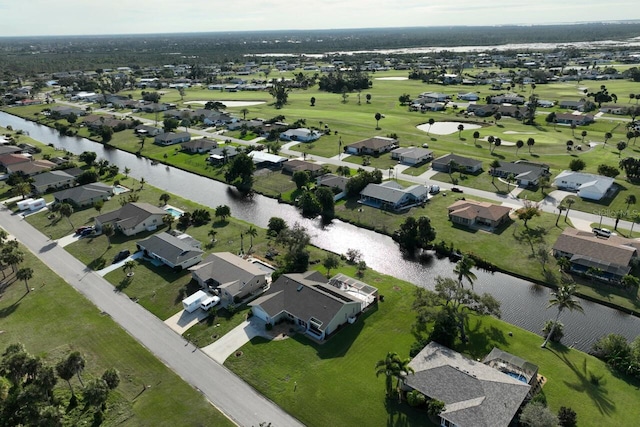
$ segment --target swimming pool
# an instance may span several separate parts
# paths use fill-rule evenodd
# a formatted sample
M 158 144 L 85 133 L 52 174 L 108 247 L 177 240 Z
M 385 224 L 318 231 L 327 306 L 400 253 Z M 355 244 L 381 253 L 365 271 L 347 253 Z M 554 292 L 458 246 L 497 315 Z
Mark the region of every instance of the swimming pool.
M 184 212 L 178 209 L 172 207 L 168 207 L 164 209 L 164 210 L 171 214 L 173 216 L 177 218 L 179 218 Z
M 514 372 L 506 371 L 504 373 L 524 383 L 528 383 L 526 377 L 521 374 Z
M 116 195 L 130 191 L 130 189 L 120 185 L 118 185 L 113 187 L 113 194 Z
M 254 264 L 263 271 L 267 274 L 270 274 L 274 272 L 275 270 L 274 268 L 258 260 L 253 260 L 252 263 Z

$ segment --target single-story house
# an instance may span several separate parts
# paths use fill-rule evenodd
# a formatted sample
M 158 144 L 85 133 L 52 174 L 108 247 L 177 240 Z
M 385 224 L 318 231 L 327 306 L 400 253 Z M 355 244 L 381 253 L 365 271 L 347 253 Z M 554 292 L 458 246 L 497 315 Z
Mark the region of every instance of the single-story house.
M 564 257 L 569 259 L 571 271 L 591 274 L 595 269 L 599 269 L 600 273 L 598 277 L 603 280 L 618 282 L 631 271 L 632 262 L 637 258 L 640 247 L 640 243 L 632 239 L 628 239 L 618 236 L 611 236 L 607 238 L 598 237 L 594 233 L 577 230 L 573 228 L 566 228 L 556 241 L 553 247 L 553 253 L 555 257 Z
M 33 178 L 32 186 L 35 192 L 42 193 L 52 190 L 70 187 L 75 184 L 75 177 L 65 171 L 59 170 L 46 172 L 35 175 Z
M 320 138 L 321 133 L 315 130 L 311 130 L 306 128 L 299 128 L 295 129 L 290 129 L 284 132 L 280 133 L 280 139 L 287 141 L 312 142 Z
M 398 140 L 394 138 L 377 136 L 363 140 L 344 146 L 344 153 L 359 155 L 363 154 L 372 155 L 376 155 L 391 151 L 398 146 Z
M 252 158 L 253 163 L 262 167 L 281 168 L 283 164 L 287 162 L 289 158 L 269 153 L 266 151 L 254 151 L 249 152 L 248 156 Z
M 12 173 L 20 172 L 28 176 L 32 176 L 51 169 L 57 166 L 56 164 L 48 160 L 41 160 L 38 159 L 27 162 L 23 162 L 17 163 L 7 166 L 7 172 Z
M 455 171 L 462 171 L 468 173 L 476 173 L 482 170 L 482 162 L 478 160 L 461 156 L 452 153 L 440 157 L 432 161 L 432 168 L 438 171 L 448 173 L 450 172 L 450 168 L 453 162 Z
M 193 153 L 205 153 L 209 151 L 218 147 L 218 142 L 207 138 L 201 138 L 199 139 L 192 139 L 188 141 L 181 144 L 181 149 Z
M 0 145 L 0 156 L 8 154 L 17 154 L 22 153 L 23 149 L 17 146 L 11 145 Z M 0 137 L 0 144 L 4 143 L 1 141 L 6 141 L 4 138 Z
M 292 159 L 283 163 L 282 167 L 283 171 L 292 174 L 299 171 L 305 171 L 309 173 L 311 177 L 316 177 L 322 174 L 323 170 L 323 165 L 320 164 L 297 159 Z
M 559 108 L 567 109 L 575 111 L 584 111 L 584 108 L 586 103 L 583 101 L 561 100 L 559 104 Z
M 618 115 L 622 115 L 627 114 L 628 108 L 628 107 L 622 105 L 614 104 L 610 104 L 608 105 L 603 105 L 599 108 L 599 112 Z
M 0 155 L 0 166 L 4 167 L 10 173 L 10 167 L 16 164 L 29 162 L 33 159 L 30 156 L 18 153 L 11 153 L 7 154 Z
M 472 200 L 459 200 L 448 207 L 448 211 L 449 219 L 454 223 L 469 227 L 479 226 L 494 229 L 509 220 L 509 215 L 511 208 L 494 204 L 487 202 L 480 202 Z
M 566 170 L 557 175 L 553 183 L 558 189 L 572 191 L 576 191 L 579 196 L 584 199 L 595 200 L 599 200 L 606 196 L 611 191 L 614 189 L 614 178 L 598 175 L 580 172 Z
M 154 137 L 164 132 L 163 131 L 163 130 L 155 127 L 142 124 L 140 124 L 134 128 L 134 132 L 139 135 L 145 135 L 149 136 Z
M 452 96 L 447 94 L 435 92 L 424 92 L 419 95 L 419 100 L 423 100 L 428 103 L 445 102 L 451 100 Z
M 408 363 L 414 372 L 406 375 L 403 382 L 403 389 L 418 391 L 430 399 L 437 399 L 445 404 L 444 410 L 439 414 L 441 426 L 454 427 L 498 426 L 509 426 L 530 392 L 531 386 L 518 376 L 522 373 L 518 369 L 502 371 L 479 361 L 469 359 L 457 352 L 435 342 L 431 342 Z
M 53 194 L 54 200 L 60 203 L 70 203 L 78 207 L 91 206 L 98 201 L 106 201 L 110 199 L 113 194 L 113 186 L 97 182 L 96 182 L 59 191 Z
M 162 218 L 168 213 L 164 210 L 148 203 L 137 202 L 135 203 L 127 203 L 119 209 L 95 217 L 96 229 L 100 233 L 103 224 L 109 223 L 113 225 L 115 230 L 118 230 L 127 236 L 131 236 L 143 231 L 153 231 L 159 226 L 163 225 Z
M 219 145 L 218 147 L 210 150 L 209 152 L 209 156 L 207 159 L 208 162 L 215 165 L 222 164 L 227 162 L 239 154 L 240 151 L 235 146 L 229 145 Z
M 473 114 L 478 117 L 486 117 L 491 116 L 497 112 L 499 107 L 497 105 L 491 104 L 484 105 L 482 104 L 471 104 L 467 107 L 466 111 Z
M 353 323 L 361 312 L 377 300 L 377 289 L 351 278 L 341 275 L 335 277 L 328 281 L 324 275 L 316 271 L 310 271 L 300 274 L 283 274 L 274 282 L 264 294 L 249 304 L 252 308 L 253 315 L 273 325 L 281 321 L 289 321 L 315 339 L 324 340 L 337 331 L 346 323 Z
M 57 118 L 64 118 L 68 117 L 72 114 L 76 116 L 83 116 L 86 114 L 85 110 L 69 106 L 55 106 L 50 109 L 50 113 L 52 117 Z
M 349 180 L 349 178 L 343 176 L 339 176 L 334 174 L 325 174 L 320 176 L 316 180 L 316 185 L 330 188 L 334 193 L 334 201 L 340 200 L 342 198 L 346 196 L 346 186 Z
M 517 162 L 501 162 L 499 167 L 491 168 L 489 172 L 492 175 L 498 177 L 506 178 L 510 175 L 514 176 L 517 183 L 520 187 L 536 186 L 541 177 L 550 175 L 549 168 L 547 165 L 531 163 L 529 162 L 515 161 Z
M 422 185 L 413 185 L 405 188 L 400 184 L 395 181 L 386 181 L 380 184 L 370 183 L 360 192 L 359 204 L 360 203 L 382 209 L 395 211 L 414 206 L 422 203 L 426 201 L 428 197 L 428 188 Z
M 428 102 L 424 102 L 421 98 L 412 102 L 410 106 L 411 111 L 441 111 L 445 110 L 445 103 Z
M 587 114 L 586 115 L 566 113 L 557 113 L 556 116 L 556 123 L 561 124 L 571 125 L 573 124 L 577 126 L 590 124 L 594 122 L 594 116 Z
M 143 256 L 159 261 L 173 269 L 180 270 L 188 268 L 202 261 L 204 251 L 199 246 L 199 242 L 194 239 L 182 239 L 166 232 L 162 232 L 151 236 L 143 240 L 136 242 L 137 249 L 143 251 Z
M 514 93 L 505 94 L 493 96 L 490 98 L 492 104 L 502 104 L 506 103 L 508 104 L 523 105 L 527 99 L 522 96 Z
M 391 158 L 397 160 L 401 163 L 408 165 L 414 165 L 426 162 L 433 159 L 433 151 L 425 148 L 419 147 L 400 147 L 391 151 Z
M 177 144 L 189 141 L 191 139 L 191 135 L 187 132 L 176 132 L 178 133 L 170 132 L 166 132 L 168 133 L 163 133 L 155 136 L 154 143 L 159 145 L 166 146 Z
M 477 93 L 473 92 L 470 92 L 466 93 L 458 93 L 457 95 L 457 99 L 465 101 L 477 101 L 479 100 L 479 96 Z
M 203 262 L 198 265 L 191 268 L 192 276 L 204 290 L 218 292 L 224 305 L 235 302 L 242 299 L 251 294 L 259 292 L 266 286 L 267 282 L 266 273 L 256 265 L 240 257 L 229 252 L 220 252 L 210 254 Z

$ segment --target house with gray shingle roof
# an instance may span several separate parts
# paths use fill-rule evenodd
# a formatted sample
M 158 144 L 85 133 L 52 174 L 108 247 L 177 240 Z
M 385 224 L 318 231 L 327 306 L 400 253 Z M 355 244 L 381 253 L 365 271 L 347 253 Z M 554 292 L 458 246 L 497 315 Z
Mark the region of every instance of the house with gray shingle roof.
M 206 138 L 201 138 L 199 139 L 193 139 L 188 141 L 181 144 L 181 149 L 193 153 L 205 153 L 209 151 L 218 147 L 217 141 Z
M 523 379 L 517 378 L 481 362 L 472 360 L 453 350 L 432 341 L 422 351 L 412 359 L 409 365 L 415 371 L 405 376 L 403 388 L 407 390 L 417 390 L 428 398 L 440 400 L 445 403 L 445 408 L 440 414 L 440 425 L 462 427 L 490 427 L 509 426 L 532 387 Z
M 631 265 L 638 256 L 638 251 L 640 247 L 640 242 L 618 236 L 611 236 L 607 238 L 599 237 L 589 232 L 581 231 L 571 228 L 566 228 L 556 241 L 553 247 L 553 253 L 556 258 L 564 257 L 569 259 L 571 271 L 592 274 L 594 270 L 599 272 L 597 278 L 609 281 L 618 282 L 631 271 Z
M 267 283 L 266 273 L 256 265 L 240 257 L 229 252 L 219 252 L 210 254 L 202 263 L 191 268 L 192 276 L 205 291 L 213 291 L 218 292 L 223 304 L 229 304 L 243 298 L 252 293 L 259 292 Z
M 158 145 L 165 146 L 177 144 L 189 141 L 191 139 L 191 135 L 187 132 L 166 132 L 168 133 L 163 133 L 155 136 L 154 143 Z
M 128 203 L 117 210 L 100 215 L 95 218 L 95 225 L 96 231 L 101 232 L 103 224 L 109 223 L 113 225 L 115 230 L 120 230 L 125 236 L 131 236 L 143 231 L 152 231 L 163 225 L 162 218 L 168 213 L 164 210 L 148 203 L 137 203 Z
M 428 188 L 422 185 L 413 185 L 406 188 L 394 181 L 386 181 L 380 184 L 370 183 L 361 191 L 359 203 L 382 209 L 395 211 L 414 206 L 422 203 L 426 201 L 428 197 Z
M 548 165 L 536 164 L 529 162 L 518 162 L 500 162 L 500 166 L 490 169 L 489 173 L 494 176 L 499 177 L 506 178 L 510 175 L 513 175 L 518 185 L 523 187 L 536 186 L 540 178 L 551 175 L 550 174 Z
M 159 261 L 173 269 L 180 270 L 188 268 L 200 262 L 204 252 L 199 246 L 199 242 L 195 239 L 181 238 L 181 236 L 190 237 L 186 234 L 175 236 L 166 232 L 162 232 L 151 236 L 143 240 L 136 242 L 137 249 L 142 251 L 145 257 Z
M 69 187 L 75 185 L 75 177 L 67 172 L 62 170 L 56 170 L 42 173 L 35 175 L 33 179 L 32 186 L 37 193 L 43 193 L 47 191 Z
M 270 324 L 274 324 L 283 320 L 290 321 L 307 334 L 318 340 L 324 340 L 341 328 L 346 322 L 353 323 L 361 312 L 376 300 L 377 289 L 345 276 L 337 276 L 329 281 L 318 271 L 308 271 L 301 274 L 283 274 L 271 285 L 265 294 L 249 304 L 254 315 Z M 353 289 L 363 289 L 364 292 L 359 293 Z M 364 298 L 356 297 L 360 293 Z
M 449 173 L 451 162 L 455 163 L 455 170 L 470 173 L 474 173 L 479 172 L 482 168 L 482 162 L 478 160 L 461 156 L 452 153 L 440 157 L 432 161 L 432 168 L 437 171 Z
M 412 146 L 413 147 L 400 147 L 395 149 L 391 151 L 391 158 L 399 161 L 400 163 L 408 165 L 414 165 L 426 162 L 433 159 L 433 151 L 425 148 Z
M 97 182 L 96 182 L 59 191 L 53 194 L 54 200 L 60 203 L 70 203 L 77 207 L 93 206 L 98 201 L 106 201 L 110 199 L 113 194 L 113 186 Z

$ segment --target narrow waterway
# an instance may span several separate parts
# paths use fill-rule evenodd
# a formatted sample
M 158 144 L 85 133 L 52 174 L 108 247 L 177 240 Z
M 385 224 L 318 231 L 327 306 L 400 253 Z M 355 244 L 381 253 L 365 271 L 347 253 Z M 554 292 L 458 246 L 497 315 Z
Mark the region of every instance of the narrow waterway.
M 450 275 L 454 264 L 445 259 L 430 258 L 423 263 L 403 259 L 392 238 L 336 220 L 328 226 L 322 226 L 318 220 L 311 220 L 301 217 L 296 209 L 272 199 L 257 195 L 250 199 L 238 198 L 235 192 L 225 184 L 187 172 L 163 165 L 152 165 L 150 161 L 132 154 L 113 149 L 105 149 L 103 145 L 83 138 L 62 137 L 53 129 L 0 112 L 0 126 L 24 130 L 34 139 L 77 154 L 86 151 L 95 151 L 99 158 L 103 158 L 123 169 L 129 167 L 132 176 L 138 179 L 144 177 L 147 182 L 168 192 L 176 194 L 212 208 L 221 204 L 229 205 L 233 216 L 266 229 L 269 218 L 276 216 L 284 218 L 290 225 L 297 221 L 308 229 L 316 246 L 338 253 L 345 253 L 349 248 L 360 249 L 368 266 L 375 270 L 427 288 L 433 288 L 435 276 Z M 539 334 L 545 320 L 555 316 L 555 310 L 545 310 L 550 296 L 548 289 L 505 274 L 476 271 L 478 279 L 475 285 L 475 291 L 492 293 L 502 304 L 502 318 L 508 322 Z M 565 344 L 575 343 L 576 348 L 588 350 L 597 338 L 608 333 L 619 333 L 631 340 L 640 334 L 640 318 L 581 299 L 585 314 L 565 312 L 560 320 L 565 324 Z

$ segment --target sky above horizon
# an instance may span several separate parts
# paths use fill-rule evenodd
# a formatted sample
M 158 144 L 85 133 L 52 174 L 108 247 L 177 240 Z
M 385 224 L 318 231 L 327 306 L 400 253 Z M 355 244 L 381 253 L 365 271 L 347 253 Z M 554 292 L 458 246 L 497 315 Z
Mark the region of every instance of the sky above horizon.
M 30 0 L 24 1 L 0 0 L 0 15 L 4 24 L 0 27 L 0 37 L 25 36 L 129 34 L 242 31 L 395 27 L 513 25 L 595 22 L 636 19 L 637 0 L 583 0 L 578 3 L 553 0 L 538 0 L 531 4 L 498 0 L 473 1 L 467 0 L 404 0 L 396 2 L 385 0 L 238 0 L 231 2 L 216 0 L 111 0 L 107 2 L 89 2 L 85 0 Z

